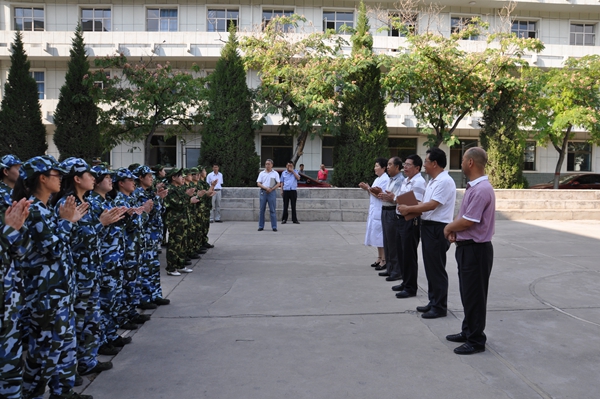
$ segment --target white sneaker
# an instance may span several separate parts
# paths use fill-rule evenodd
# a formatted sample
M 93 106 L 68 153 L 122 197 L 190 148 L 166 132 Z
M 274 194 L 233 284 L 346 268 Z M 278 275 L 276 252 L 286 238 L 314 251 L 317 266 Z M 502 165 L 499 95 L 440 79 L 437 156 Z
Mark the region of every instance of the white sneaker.
M 189 268 L 185 267 L 181 269 L 178 269 L 178 272 L 185 273 L 189 273 L 193 272 L 193 270 Z
M 173 271 L 167 271 L 167 274 L 171 276 L 181 276 L 181 272 L 180 274 L 177 270 Z

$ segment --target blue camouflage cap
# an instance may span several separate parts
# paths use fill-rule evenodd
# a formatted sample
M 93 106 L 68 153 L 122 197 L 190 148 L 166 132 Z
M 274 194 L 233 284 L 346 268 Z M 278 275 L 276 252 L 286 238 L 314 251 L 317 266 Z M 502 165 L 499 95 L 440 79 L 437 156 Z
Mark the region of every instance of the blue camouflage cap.
M 22 165 L 23 163 L 17 156 L 10 154 L 3 156 L 0 160 L 0 161 L 4 166 L 1 168 L 9 168 L 15 165 Z
M 60 163 L 60 166 L 67 171 L 68 174 L 74 174 L 86 172 L 92 172 L 90 167 L 84 159 L 73 157 L 69 157 Z
M 59 164 L 53 156 L 49 155 L 45 155 L 43 156 L 37 156 L 30 159 L 26 161 L 21 165 L 19 173 L 20 173 L 20 177 L 24 180 L 33 177 L 34 174 L 39 173 L 45 173 L 51 170 L 55 170 L 63 174 L 69 173 L 63 168 Z
M 133 170 L 133 174 L 135 175 L 137 179 L 150 173 L 152 174 L 156 174 L 155 173 L 149 166 L 143 165 L 141 165 L 139 166 Z
M 114 171 L 112 175 L 113 181 L 114 182 L 116 182 L 127 179 L 135 179 L 135 177 L 132 172 L 127 169 L 122 167 Z
M 103 165 L 97 165 L 92 167 L 91 168 L 91 172 L 95 174 L 97 178 L 98 177 L 104 175 L 111 174 L 111 171 L 108 169 Z
M 0 169 L 8 168 L 6 167 L 8 166 L 0 162 Z

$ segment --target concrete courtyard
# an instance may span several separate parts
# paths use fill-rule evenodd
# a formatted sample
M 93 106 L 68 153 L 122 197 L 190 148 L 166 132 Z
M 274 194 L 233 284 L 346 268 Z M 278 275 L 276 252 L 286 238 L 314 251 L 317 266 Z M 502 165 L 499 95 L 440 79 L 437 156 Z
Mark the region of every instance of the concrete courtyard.
M 458 344 L 445 341 L 445 335 L 459 332 L 462 318 L 453 245 L 448 254 L 447 270 L 450 278 L 448 318 L 423 320 L 414 308 L 427 303 L 426 282 L 421 262 L 419 281 L 420 290 L 416 298 L 396 299 L 392 287 L 369 266 L 376 258 L 376 249 L 363 246 L 365 223 L 303 222 L 299 225 L 279 225 L 276 233 L 269 228 L 257 233 L 257 222 L 228 222 L 211 225 L 210 242 L 216 245 L 194 265 L 194 272 L 180 277 L 163 276 L 164 294 L 173 302 L 152 312 L 152 320 L 131 333 L 134 341 L 113 358 L 114 368 L 91 380 L 86 376 L 83 391 L 97 399 L 151 399 L 330 398 L 600 398 L 600 222 L 576 221 L 498 221 L 494 241 L 495 259 L 490 285 L 487 328 L 488 344 L 484 353 L 461 357 L 451 352 Z

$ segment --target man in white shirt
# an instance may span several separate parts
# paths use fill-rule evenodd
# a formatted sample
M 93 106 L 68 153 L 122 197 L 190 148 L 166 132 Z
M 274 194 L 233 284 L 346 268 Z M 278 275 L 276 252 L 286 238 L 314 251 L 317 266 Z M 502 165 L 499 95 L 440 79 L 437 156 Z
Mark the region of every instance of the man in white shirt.
M 403 279 L 403 283 L 392 287 L 392 290 L 397 291 L 396 297 L 400 299 L 416 296 L 417 289 L 418 265 L 418 252 L 417 250 L 420 239 L 420 216 L 410 220 L 406 220 L 403 216 L 399 215 L 399 232 L 401 247 L 401 256 L 400 263 Z M 421 174 L 422 165 L 423 163 L 420 156 L 414 154 L 408 156 L 403 165 L 405 179 L 402 184 L 399 194 L 403 194 L 412 191 L 418 201 L 422 201 L 426 187 L 426 183 Z
M 278 173 L 272 169 L 273 165 L 273 161 L 271 159 L 267 159 L 265 163 L 265 170 L 261 171 L 257 179 L 257 185 L 260 189 L 260 199 L 259 220 L 258 231 L 263 231 L 265 222 L 265 217 L 266 205 L 269 204 L 270 218 L 273 232 L 277 232 L 276 201 L 276 197 L 277 189 L 280 185 L 280 178 Z
M 426 189 L 423 200 L 420 204 L 412 206 L 400 205 L 397 210 L 403 215 L 410 213 L 422 213 L 421 220 L 421 236 L 423 260 L 428 283 L 429 304 L 417 307 L 417 311 L 422 312 L 422 318 L 430 319 L 447 316 L 448 275 L 445 269 L 446 263 L 446 253 L 450 245 L 449 241 L 444 236 L 444 227 L 453 220 L 456 197 L 456 186 L 454 181 L 444 169 L 447 163 L 445 152 L 438 148 L 429 149 L 424 163 L 426 173 L 431 177 Z
M 220 205 L 221 201 L 221 193 L 223 182 L 223 175 L 219 171 L 219 165 L 214 163 L 213 168 L 213 173 L 210 173 L 206 178 L 206 182 L 210 184 L 216 180 L 217 182 L 213 189 L 215 194 L 212 198 L 212 208 L 210 216 L 210 222 L 214 222 L 221 223 Z

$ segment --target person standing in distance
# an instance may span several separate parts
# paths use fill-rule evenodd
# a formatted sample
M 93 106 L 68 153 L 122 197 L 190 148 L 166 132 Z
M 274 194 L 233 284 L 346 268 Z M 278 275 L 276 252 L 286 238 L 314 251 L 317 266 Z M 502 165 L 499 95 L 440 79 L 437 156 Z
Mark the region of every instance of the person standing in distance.
M 468 149 L 463 156 L 461 167 L 465 175 L 469 179 L 458 215 L 453 221 L 445 227 L 444 234 L 450 242 L 455 242 L 456 246 L 455 256 L 458 266 L 459 287 L 464 311 L 464 319 L 462 323 L 462 329 L 460 333 L 446 336 L 447 341 L 464 343 L 453 350 L 455 354 L 467 355 L 485 351 L 486 336 L 484 332 L 486 321 L 486 310 L 489 282 L 493 261 L 493 247 L 491 241 L 495 231 L 495 197 L 494 190 L 485 174 L 485 167 L 487 163 L 487 153 L 481 148 L 477 147 Z
M 210 222 L 214 222 L 221 223 L 221 210 L 220 206 L 221 202 L 221 193 L 223 182 L 223 175 L 219 171 L 219 165 L 215 163 L 213 166 L 213 173 L 211 173 L 207 176 L 206 181 L 207 183 L 212 184 L 216 179 L 217 183 L 213 187 L 215 194 L 212 198 L 212 208 L 211 213 Z
M 420 204 L 412 206 L 398 205 L 398 211 L 404 216 L 410 213 L 422 213 L 421 220 L 421 232 L 422 252 L 425 271 L 428 282 L 428 291 L 429 303 L 425 306 L 418 306 L 416 311 L 423 312 L 422 318 L 429 319 L 445 317 L 447 313 L 448 279 L 446 269 L 446 253 L 449 247 L 449 242 L 444 236 L 444 227 L 453 220 L 456 197 L 456 184 L 445 169 L 447 162 L 446 153 L 437 147 L 426 151 L 427 155 L 424 163 L 425 171 L 431 178 L 426 188 L 423 200 Z
M 273 161 L 271 159 L 267 159 L 265 163 L 265 170 L 261 171 L 257 179 L 257 185 L 260 189 L 260 199 L 259 222 L 258 231 L 263 231 L 265 222 L 265 213 L 267 202 L 269 206 L 270 218 L 273 231 L 277 232 L 276 201 L 276 190 L 280 185 L 280 178 L 278 173 L 272 169 L 273 165 Z
M 317 174 L 317 178 L 318 182 L 326 182 L 328 177 L 328 170 L 326 169 L 324 164 L 320 164 L 320 169 Z
M 294 224 L 299 224 L 297 217 L 296 211 L 297 191 L 298 181 L 300 178 L 299 172 L 294 169 L 294 165 L 292 161 L 287 161 L 286 170 L 281 173 L 281 185 L 283 201 L 283 207 L 282 224 L 286 224 L 288 216 L 288 206 L 291 201 L 291 206 L 292 220 Z

